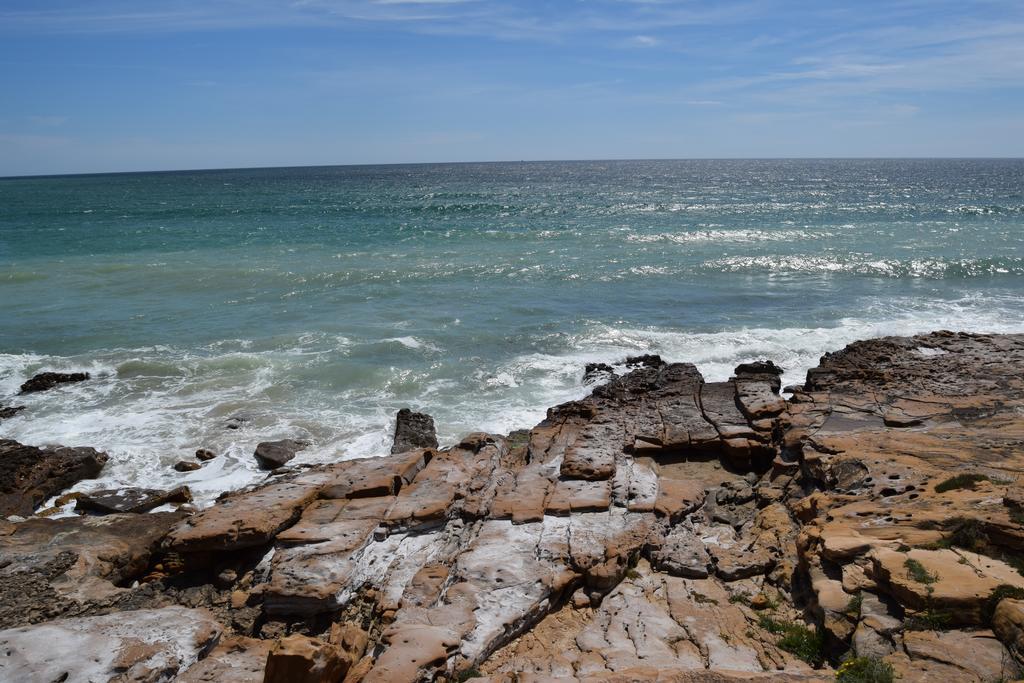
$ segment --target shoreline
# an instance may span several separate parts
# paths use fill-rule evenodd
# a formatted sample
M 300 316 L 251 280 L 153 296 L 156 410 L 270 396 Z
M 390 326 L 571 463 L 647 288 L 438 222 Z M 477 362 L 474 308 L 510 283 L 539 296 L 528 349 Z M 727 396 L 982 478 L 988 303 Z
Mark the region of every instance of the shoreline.
M 0 679 L 113 678 L 114 662 L 134 680 L 389 680 L 543 679 L 634 680 L 832 680 L 846 653 L 855 651 L 855 665 L 887 667 L 905 679 L 1018 676 L 1024 616 L 1024 497 L 1016 480 L 1024 470 L 1024 335 L 933 334 L 872 339 L 826 354 L 788 400 L 780 396 L 780 370 L 770 361 L 739 365 L 728 382 L 706 382 L 694 366 L 642 355 L 622 374 L 598 363 L 586 370 L 602 377 L 588 397 L 553 407 L 534 429 L 505 435 L 473 433 L 440 450 L 429 417 L 405 414 L 391 455 L 308 466 L 288 466 L 302 443 L 264 444 L 261 463 L 282 464 L 261 484 L 222 495 L 211 507 L 197 511 L 178 494 L 177 511 L 96 513 L 150 506 L 155 492 L 93 500 L 90 515 L 47 519 L 34 506 L 49 498 L 17 486 L 68 489 L 69 477 L 97 475 L 103 455 L 83 448 L 49 452 L 11 444 L 0 499 L 8 509 L 27 494 L 31 512 L 0 523 L 0 604 Z M 53 633 L 74 646 L 66 657 L 41 655 Z

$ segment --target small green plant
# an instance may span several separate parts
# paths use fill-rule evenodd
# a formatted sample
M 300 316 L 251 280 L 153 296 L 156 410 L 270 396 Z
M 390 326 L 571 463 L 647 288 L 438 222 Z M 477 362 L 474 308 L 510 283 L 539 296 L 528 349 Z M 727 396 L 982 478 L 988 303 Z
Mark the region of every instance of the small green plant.
M 928 572 L 924 566 L 917 560 L 909 558 L 905 560 L 904 565 L 906 567 L 908 577 L 919 583 L 926 584 L 933 584 L 939 579 L 938 575 Z
M 459 672 L 454 679 L 457 683 L 464 683 L 464 682 L 474 678 L 482 677 L 483 675 L 476 667 L 472 667 Z
M 1016 524 L 1020 525 L 1024 525 L 1024 509 L 1020 508 L 1011 508 L 1009 512 L 1009 519 Z
M 861 593 L 857 593 L 850 598 L 846 606 L 843 610 L 845 614 L 851 615 L 856 617 L 860 615 L 863 600 L 863 596 Z
M 879 658 L 871 657 L 855 657 L 844 662 L 836 672 L 836 681 L 843 683 L 893 683 L 895 677 L 893 667 Z
M 778 642 L 778 647 L 794 655 L 815 667 L 820 666 L 824 658 L 823 650 L 824 646 L 824 640 L 821 634 L 815 630 L 799 625 L 794 624 Z
M 642 577 L 638 570 L 630 566 L 625 573 L 626 577 L 632 580 L 636 580 Z
M 991 481 L 990 477 L 986 475 L 978 473 L 967 473 L 953 476 L 936 485 L 934 490 L 939 493 L 960 489 L 973 489 L 977 483 L 984 481 Z
M 694 592 L 692 596 L 694 601 L 700 604 L 708 604 L 717 605 L 719 604 L 717 600 L 698 592 Z
M 952 621 L 952 616 L 949 612 L 925 610 L 909 616 L 904 621 L 903 628 L 908 631 L 939 631 L 948 629 Z
M 804 625 L 791 622 L 778 620 L 763 614 L 759 616 L 758 622 L 761 627 L 770 633 L 783 635 L 776 644 L 779 648 L 792 654 L 815 667 L 820 666 L 824 659 L 824 640 L 821 633 Z
M 956 517 L 949 521 L 951 533 L 947 540 L 950 545 L 975 552 L 981 552 L 988 546 L 989 540 L 984 524 L 976 518 Z
M 748 594 L 740 592 L 734 594 L 729 597 L 729 602 L 733 604 L 737 604 L 750 605 L 750 597 Z

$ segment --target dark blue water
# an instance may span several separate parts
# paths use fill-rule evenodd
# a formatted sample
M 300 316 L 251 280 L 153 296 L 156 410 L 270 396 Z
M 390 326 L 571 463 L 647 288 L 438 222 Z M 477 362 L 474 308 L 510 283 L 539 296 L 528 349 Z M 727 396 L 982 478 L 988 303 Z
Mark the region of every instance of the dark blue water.
M 57 441 L 106 447 L 116 458 L 108 476 L 129 484 L 182 478 L 165 464 L 202 445 L 230 452 L 194 477 L 193 487 L 211 492 L 251 479 L 251 446 L 264 437 L 302 436 L 317 444 L 302 457 L 313 460 L 378 452 L 386 444 L 390 418 L 398 407 L 409 405 L 433 412 L 445 439 L 476 428 L 503 430 L 531 424 L 552 403 L 582 394 L 581 363 L 650 351 L 697 363 L 709 378 L 725 377 L 735 363 L 764 355 L 776 358 L 796 381 L 821 353 L 859 337 L 935 329 L 1024 330 L 1024 160 L 768 160 L 529 163 L 271 169 L 0 180 L 0 391 L 10 395 L 26 375 L 43 368 L 87 368 L 100 377 L 94 382 L 31 399 L 30 412 L 0 424 L 0 433 L 31 441 Z M 240 433 L 223 430 L 224 418 L 241 411 L 253 418 Z

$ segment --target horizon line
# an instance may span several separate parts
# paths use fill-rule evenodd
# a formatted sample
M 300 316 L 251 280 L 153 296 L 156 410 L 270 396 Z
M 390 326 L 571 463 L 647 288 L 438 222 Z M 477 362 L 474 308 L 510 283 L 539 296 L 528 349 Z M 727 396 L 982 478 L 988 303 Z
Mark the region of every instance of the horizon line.
M 1024 156 L 873 156 L 795 157 L 671 157 L 625 158 L 559 159 L 493 160 L 459 161 L 355 163 L 278 165 L 261 166 L 172 168 L 120 171 L 99 171 L 5 175 L 0 176 L 0 180 L 15 180 L 120 175 L 164 174 L 239 171 L 308 169 L 319 168 L 362 168 L 387 167 L 522 164 L 581 163 L 605 163 L 659 161 L 949 161 L 1024 160 Z

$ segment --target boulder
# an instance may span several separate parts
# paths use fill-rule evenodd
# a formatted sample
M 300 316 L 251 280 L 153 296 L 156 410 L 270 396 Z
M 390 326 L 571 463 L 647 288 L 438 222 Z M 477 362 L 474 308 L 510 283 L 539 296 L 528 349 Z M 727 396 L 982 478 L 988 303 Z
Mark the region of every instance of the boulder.
M 195 457 L 199 460 L 205 462 L 213 459 L 217 457 L 216 453 L 208 449 L 198 449 L 195 453 Z
M 7 681 L 167 681 L 186 670 L 215 646 L 223 629 L 208 611 L 181 607 L 167 607 L 160 609 L 129 611 L 100 616 L 60 620 L 0 631 L 0 679 Z
M 44 372 L 35 375 L 20 386 L 20 394 L 26 394 L 48 390 L 61 384 L 81 382 L 90 379 L 90 374 L 85 372 L 68 373 L 50 372 Z
M 993 615 L 992 626 L 994 632 L 1019 662 L 1024 658 L 1024 601 L 1013 599 L 1003 599 L 998 604 Z
M 186 503 L 192 500 L 191 492 L 187 486 L 180 486 L 170 490 L 145 489 L 137 488 L 101 490 L 80 495 L 76 499 L 76 510 L 100 514 L 125 513 L 142 513 L 168 503 Z
M 197 470 L 201 468 L 201 463 L 183 460 L 176 462 L 173 466 L 173 470 L 180 472 L 188 472 Z
M 414 412 L 407 408 L 402 408 L 397 414 L 393 443 L 390 453 L 395 454 L 421 448 L 438 448 L 435 425 L 433 419 L 429 414 Z
M 281 467 L 294 458 L 297 452 L 308 447 L 309 441 L 286 439 L 272 442 L 261 442 L 255 449 L 254 456 L 262 469 L 271 470 Z
M 12 440 L 0 440 L 0 518 L 12 515 L 29 515 L 44 501 L 80 481 L 97 477 L 108 459 L 106 454 L 91 448 L 46 447 L 40 448 L 24 445 Z

